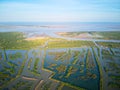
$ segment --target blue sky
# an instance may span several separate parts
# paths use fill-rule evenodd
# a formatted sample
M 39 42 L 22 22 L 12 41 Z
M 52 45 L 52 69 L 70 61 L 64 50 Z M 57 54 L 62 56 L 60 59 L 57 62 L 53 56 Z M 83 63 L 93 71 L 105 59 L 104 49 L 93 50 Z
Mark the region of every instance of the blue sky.
M 16 22 L 53 22 L 120 22 L 120 0 L 0 0 L 0 22 L 11 22 L 9 21 Z

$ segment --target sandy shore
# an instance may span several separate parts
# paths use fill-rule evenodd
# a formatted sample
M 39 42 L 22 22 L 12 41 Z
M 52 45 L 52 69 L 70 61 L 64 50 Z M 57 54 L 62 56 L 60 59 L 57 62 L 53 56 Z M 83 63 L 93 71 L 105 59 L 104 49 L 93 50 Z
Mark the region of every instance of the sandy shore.
M 25 40 L 31 41 L 32 40 L 40 40 L 41 38 L 41 40 L 46 38 L 50 38 L 50 36 L 45 33 L 24 33 L 26 38 Z
M 42 39 L 40 40 L 47 38 L 45 37 L 32 37 L 24 39 L 28 41 L 34 40 L 38 40 Z
M 55 33 L 55 34 L 65 37 L 69 37 L 81 39 L 92 39 L 97 38 L 101 38 L 103 37 L 97 34 L 93 35 L 88 33 L 84 33 L 76 34 L 78 33 L 72 34 L 65 32 L 59 32 Z

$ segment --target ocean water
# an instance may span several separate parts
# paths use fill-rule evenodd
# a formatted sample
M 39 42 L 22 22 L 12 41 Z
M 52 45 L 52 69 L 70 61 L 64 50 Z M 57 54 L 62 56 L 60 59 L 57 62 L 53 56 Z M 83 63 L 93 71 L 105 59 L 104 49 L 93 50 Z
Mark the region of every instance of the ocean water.
M 120 31 L 120 21 L 119 23 L 117 22 L 68 22 L 70 23 L 66 22 L 53 22 L 55 23 L 51 22 L 6 22 L 2 23 L 1 21 L 0 26 L 0 32 L 11 32 L 15 31 L 20 32 L 37 32 L 41 33 L 56 32 L 72 32 L 77 31 L 75 32 L 84 31 Z

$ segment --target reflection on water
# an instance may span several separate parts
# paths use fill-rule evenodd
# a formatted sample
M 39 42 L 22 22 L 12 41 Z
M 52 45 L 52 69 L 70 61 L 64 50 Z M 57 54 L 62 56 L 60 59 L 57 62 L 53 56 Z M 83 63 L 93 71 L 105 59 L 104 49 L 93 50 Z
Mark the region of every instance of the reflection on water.
M 97 49 L 99 48 L 71 48 L 51 49 L 43 50 L 45 49 L 35 48 L 37 49 L 25 50 L 0 50 L 0 70 L 1 74 L 0 85 L 4 88 L 11 89 L 9 90 L 16 89 L 20 90 L 23 89 L 30 90 L 30 89 L 34 90 L 36 88 L 43 88 L 42 90 L 46 87 L 51 89 L 49 90 L 55 90 L 55 89 L 60 87 L 61 85 L 60 81 L 61 82 L 68 83 L 69 85 L 67 86 L 63 86 L 63 89 L 66 88 L 73 90 L 76 90 L 73 88 L 82 88 L 90 90 L 100 90 L 101 87 L 103 90 L 107 90 L 109 89 L 114 90 L 115 88 L 119 88 L 120 83 L 118 81 L 120 80 L 116 77 L 119 77 L 120 68 L 119 70 L 120 61 L 119 63 L 120 57 L 120 51 L 119 49 L 111 48 L 113 49 L 107 48 L 100 48 L 100 50 Z M 73 87 L 69 87 L 70 84 L 70 86 L 74 86 Z
M 90 49 L 85 48 L 81 48 L 77 50 L 73 49 L 72 50 L 70 49 L 66 51 L 58 49 L 56 52 L 56 50 L 52 51 L 52 52 L 48 50 L 46 54 L 47 54 L 44 62 L 44 68 L 48 69 L 54 72 L 55 74 L 51 77 L 53 78 L 64 82 L 69 83 L 76 86 L 84 88 L 91 90 L 99 90 L 99 79 L 100 77 L 97 63 L 96 62 L 93 55 L 91 47 Z

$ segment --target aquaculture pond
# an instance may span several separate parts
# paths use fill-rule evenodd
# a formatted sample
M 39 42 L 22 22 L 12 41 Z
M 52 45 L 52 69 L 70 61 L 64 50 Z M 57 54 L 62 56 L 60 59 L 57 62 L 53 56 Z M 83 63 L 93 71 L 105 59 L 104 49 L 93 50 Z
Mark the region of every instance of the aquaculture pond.
M 90 90 L 99 90 L 100 86 L 99 88 L 100 82 L 100 75 L 97 63 L 93 53 L 92 48 L 74 48 L 70 49 L 50 49 L 46 51 L 46 56 L 44 62 L 44 68 L 48 69 L 49 70 L 54 72 L 54 74 L 51 78 L 67 83 L 69 83 L 71 85 L 75 86 L 79 88 L 82 88 Z
M 103 76 L 104 74 L 103 81 L 104 81 L 103 84 L 104 84 L 103 87 L 104 90 L 111 90 L 109 89 L 115 90 L 119 90 L 120 88 L 120 49 L 114 48 L 101 48 L 101 56 L 100 61 L 101 59 L 101 65 L 103 69 Z
M 0 53 L 0 88 L 3 90 L 27 90 L 34 89 L 34 88 L 36 84 L 39 80 L 40 79 L 36 80 L 40 77 L 40 70 L 37 69 L 40 69 L 40 58 L 41 60 L 40 56 L 42 51 L 38 49 L 36 50 L 37 49 L 25 50 L 2 50 L 1 48 Z
M 0 49 L 0 90 L 119 90 L 120 88 L 120 84 L 119 79 L 120 81 L 120 49 L 118 48 L 114 48 L 98 47 L 100 48 L 94 47 L 83 47 L 79 48 L 51 48 L 53 49 L 47 48 L 35 48 L 28 50 L 8 50 Z
M 0 86 L 4 85 L 10 81 L 14 79 L 12 78 L 16 78 L 17 75 L 20 74 L 21 70 L 20 72 L 20 69 L 22 66 L 23 61 L 25 60 L 25 56 L 26 52 L 25 50 L 0 50 Z

